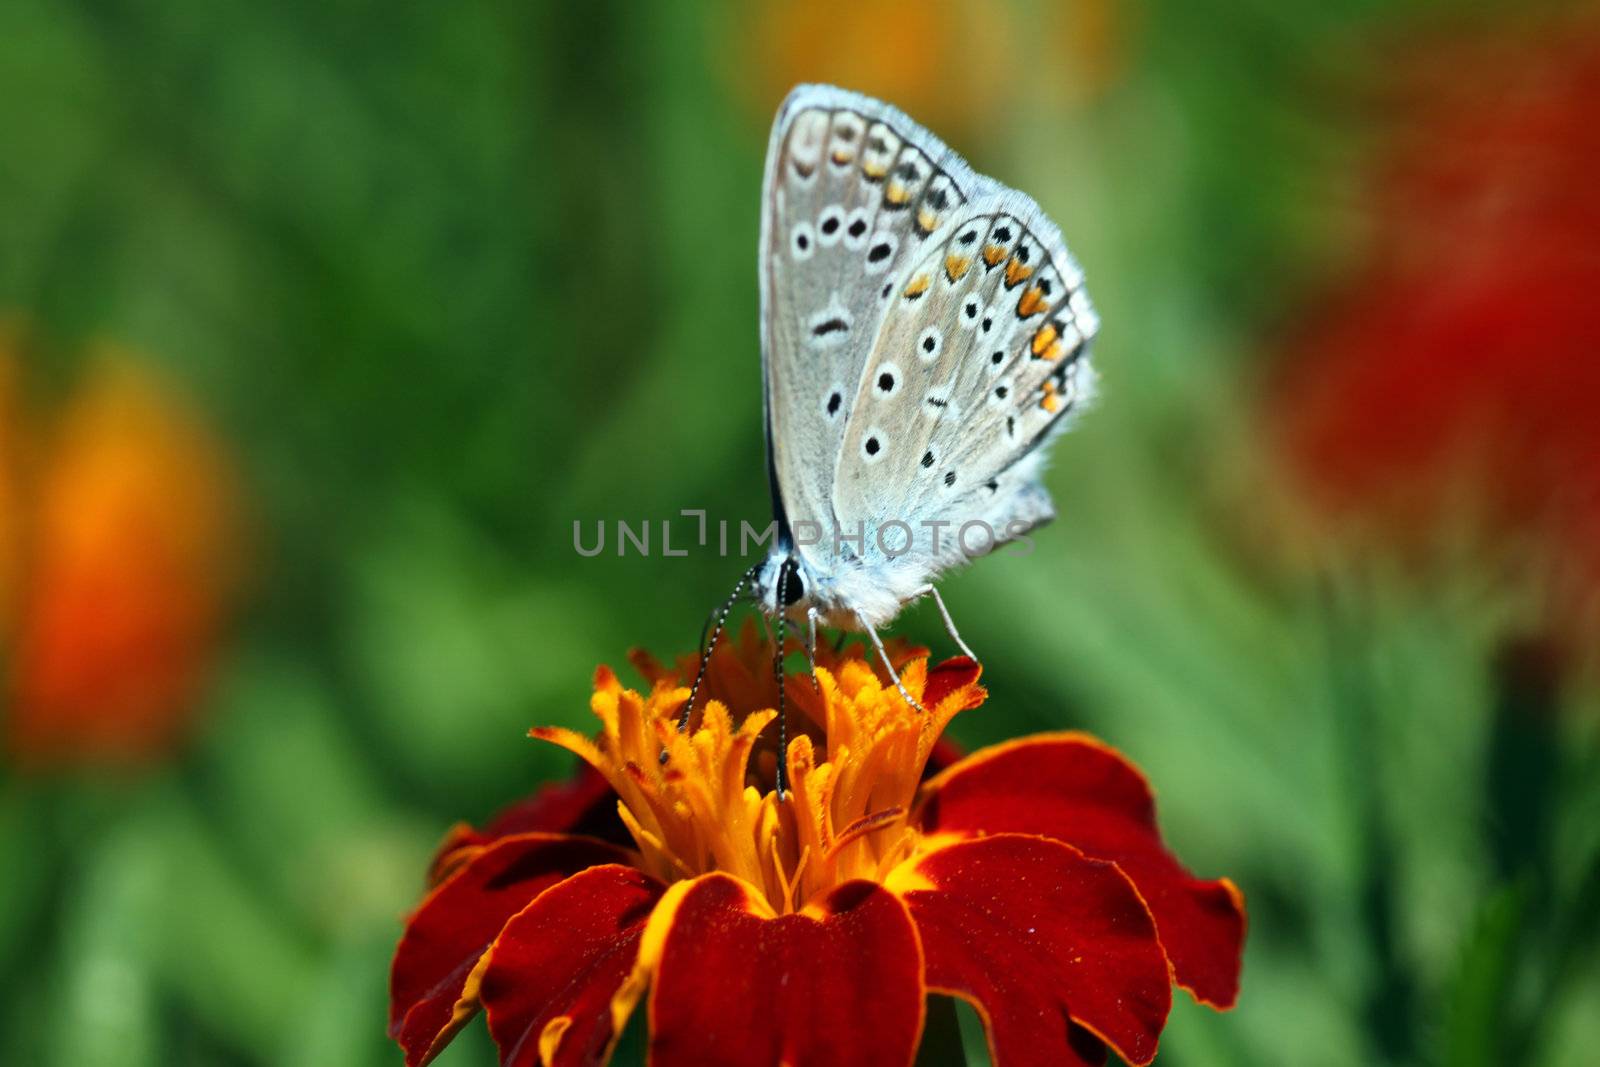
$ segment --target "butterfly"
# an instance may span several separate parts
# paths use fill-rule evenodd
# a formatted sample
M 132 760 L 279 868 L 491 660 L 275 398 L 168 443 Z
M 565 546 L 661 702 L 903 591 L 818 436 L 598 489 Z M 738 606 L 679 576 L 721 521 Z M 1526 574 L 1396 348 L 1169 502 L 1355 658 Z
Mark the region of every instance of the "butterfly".
M 1080 270 L 1057 229 L 1030 197 L 978 173 L 935 137 L 890 104 L 829 85 L 801 85 L 781 105 L 770 136 L 763 187 L 759 266 L 767 466 L 777 529 L 768 556 L 747 571 L 709 628 L 714 645 L 734 602 L 749 591 L 782 632 L 786 622 L 805 623 L 812 651 L 818 626 L 865 632 L 903 695 L 913 705 L 877 633 L 911 600 L 933 596 L 951 638 L 971 658 L 934 583 L 941 574 L 1054 518 L 1051 500 L 1040 481 L 1047 445 L 1093 397 L 1095 380 L 1088 349 L 1099 328 Z

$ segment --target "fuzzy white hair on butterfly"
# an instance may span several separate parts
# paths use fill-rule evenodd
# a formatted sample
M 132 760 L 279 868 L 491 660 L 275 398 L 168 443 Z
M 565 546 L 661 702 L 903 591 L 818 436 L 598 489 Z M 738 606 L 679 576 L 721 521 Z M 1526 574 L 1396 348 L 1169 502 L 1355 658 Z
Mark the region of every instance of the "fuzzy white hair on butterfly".
M 1047 446 L 1092 399 L 1095 380 L 1088 349 L 1099 327 L 1079 269 L 1056 227 L 1031 198 L 975 171 L 943 143 L 890 104 L 832 86 L 803 84 L 787 97 L 776 116 L 766 157 L 758 263 L 767 460 L 777 530 L 769 556 L 746 573 L 716 619 L 713 644 L 733 603 L 748 587 L 782 632 L 786 621 L 805 625 L 811 650 L 818 626 L 866 632 L 891 676 L 911 704 L 878 634 L 912 600 L 932 595 L 953 641 L 970 656 L 934 584 L 940 575 L 1054 518 L 1052 503 L 1040 480 Z

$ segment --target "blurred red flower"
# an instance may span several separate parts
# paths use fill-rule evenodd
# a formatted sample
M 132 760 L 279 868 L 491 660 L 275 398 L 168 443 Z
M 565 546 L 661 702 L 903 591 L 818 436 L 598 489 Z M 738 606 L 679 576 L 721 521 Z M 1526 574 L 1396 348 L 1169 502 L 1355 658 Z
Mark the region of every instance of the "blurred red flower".
M 597 737 L 546 727 L 532 733 L 581 755 L 588 768 L 572 783 L 510 809 L 485 830 L 452 829 L 432 866 L 433 889 L 408 921 L 392 968 L 390 1030 L 412 1067 L 429 1061 L 481 1007 L 505 1065 L 602 1065 L 647 989 L 651 1063 L 656 1066 L 709 1064 L 810 1067 L 910 1064 L 919 1046 L 929 991 L 965 998 L 979 1009 L 997 1066 L 1104 1064 L 1109 1047 L 1134 1065 L 1153 1059 L 1175 982 L 1212 1007 L 1229 1008 L 1236 1000 L 1245 920 L 1242 897 L 1229 881 L 1195 879 L 1163 845 L 1148 784 L 1120 754 L 1085 734 L 1039 734 L 978 752 L 923 780 L 946 723 L 985 700 L 976 663 L 959 658 L 930 669 L 924 652 L 899 649 L 901 678 L 924 708 L 911 705 L 858 649 L 820 649 L 816 675 L 790 674 L 784 688 L 795 731 L 787 751 L 790 793 L 776 796 L 772 650 L 747 630 L 743 640 L 718 644 L 706 672 L 708 701 L 693 731 L 678 727 L 695 658 L 670 671 L 642 656 L 635 661 L 652 685 L 648 695 L 625 689 L 608 669 L 597 672 L 591 707 L 603 726 Z
M 1550 545 L 1562 578 L 1581 574 L 1590 589 L 1600 587 L 1600 305 L 1600 203 L 1595 179 L 1600 163 L 1600 24 L 1591 19 L 1538 28 L 1500 28 L 1491 35 L 1434 40 L 1403 58 L 1384 91 L 1385 139 L 1369 197 L 1371 247 L 1348 282 L 1320 298 L 1287 345 L 1292 362 L 1273 400 L 1298 480 L 1327 512 L 1373 520 L 1390 533 L 1413 538 L 1468 519 L 1489 539 L 1534 534 Z
M 29 450 L 37 462 L 10 464 L 15 477 L 0 528 L 0 554 L 11 543 L 11 594 L 10 655 L 5 729 L 8 749 L 17 762 L 31 766 L 143 761 L 165 754 L 184 731 L 218 642 L 225 602 L 234 574 L 236 539 L 232 476 L 216 442 L 180 400 L 129 356 L 107 352 L 78 385 L 48 435 Z M 8 416 L 0 431 L 17 425 Z

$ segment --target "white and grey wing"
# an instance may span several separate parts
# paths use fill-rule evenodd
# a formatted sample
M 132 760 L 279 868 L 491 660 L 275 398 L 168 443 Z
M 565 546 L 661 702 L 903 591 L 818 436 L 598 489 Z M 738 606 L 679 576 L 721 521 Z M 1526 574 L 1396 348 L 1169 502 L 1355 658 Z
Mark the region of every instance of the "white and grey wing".
M 920 541 L 908 559 L 924 558 L 930 577 L 961 558 L 955 537 L 962 523 L 980 521 L 1002 542 L 1052 517 L 1050 501 L 1039 480 L 1046 444 L 1090 401 L 1095 382 L 1087 351 L 1099 327 L 1079 269 L 1056 228 L 1029 197 L 1005 189 L 976 198 L 922 245 L 892 296 L 866 364 L 842 441 L 831 495 L 842 527 L 874 531 L 896 521 L 910 525 Z M 939 556 L 925 557 L 928 522 L 945 522 Z M 980 551 L 987 532 L 975 527 L 967 548 Z
M 833 480 L 845 427 L 852 421 L 865 363 L 909 265 L 926 258 L 931 240 L 973 197 L 994 188 L 938 140 L 891 105 L 829 86 L 801 86 L 788 96 L 775 121 L 766 162 L 760 259 L 763 361 L 769 461 L 775 507 L 792 524 L 807 520 L 828 531 L 834 524 Z

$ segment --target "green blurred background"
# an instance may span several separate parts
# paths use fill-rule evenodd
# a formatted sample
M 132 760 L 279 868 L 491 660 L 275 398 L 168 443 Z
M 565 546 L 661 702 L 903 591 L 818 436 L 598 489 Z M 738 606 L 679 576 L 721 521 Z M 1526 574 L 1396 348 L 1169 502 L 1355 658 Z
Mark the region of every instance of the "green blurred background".
M 1571 5 L 1410 2 L 771 3 L 691 5 L 7 0 L 0 8 L 0 715 L 0 1062 L 7 1064 L 394 1064 L 385 1034 L 387 961 L 435 840 L 567 770 L 565 759 L 523 737 L 535 722 L 586 726 L 590 672 L 634 646 L 681 654 L 741 567 L 714 555 L 578 558 L 573 521 L 670 519 L 682 508 L 765 521 L 755 260 L 762 154 L 775 105 L 795 80 L 829 80 L 892 98 L 987 172 L 1034 194 L 1067 233 L 1102 312 L 1103 403 L 1057 450 L 1049 479 L 1062 517 L 1025 554 L 1005 552 L 947 581 L 944 595 L 984 662 L 992 701 L 955 725 L 965 746 L 1063 725 L 1095 730 L 1148 770 L 1174 848 L 1204 876 L 1231 875 L 1248 894 L 1251 927 L 1240 1007 L 1220 1017 L 1178 998 L 1161 1064 L 1593 1064 L 1600 1044 L 1600 773 L 1594 596 L 1600 585 L 1596 169 L 1600 169 L 1600 22 Z M 946 651 L 936 616 L 919 605 L 895 629 Z M 480 1024 L 439 1062 L 492 1063 Z

